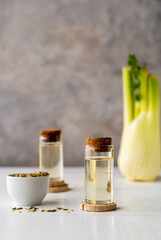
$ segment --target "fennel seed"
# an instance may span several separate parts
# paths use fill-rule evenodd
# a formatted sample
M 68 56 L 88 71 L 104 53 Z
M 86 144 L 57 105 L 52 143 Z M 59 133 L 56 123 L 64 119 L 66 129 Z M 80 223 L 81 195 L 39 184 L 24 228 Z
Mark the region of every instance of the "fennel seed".
M 50 210 L 44 210 L 47 212 L 56 212 L 57 210 L 58 209 L 54 209 Z

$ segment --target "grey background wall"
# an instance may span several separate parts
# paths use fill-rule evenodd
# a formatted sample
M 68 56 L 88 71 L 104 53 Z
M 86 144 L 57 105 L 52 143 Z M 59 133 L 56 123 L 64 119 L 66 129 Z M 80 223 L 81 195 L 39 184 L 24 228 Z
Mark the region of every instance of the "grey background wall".
M 61 128 L 63 132 L 65 165 L 83 165 L 85 138 L 95 136 L 112 136 L 115 147 L 116 157 L 118 152 L 122 128 L 122 92 L 121 67 L 126 64 L 127 55 L 135 52 L 141 63 L 146 61 L 150 70 L 161 78 L 161 0 L 155 0 L 98 0 L 18 0 L 0 0 L 0 165 L 38 165 L 38 144 L 39 130 L 45 128 Z

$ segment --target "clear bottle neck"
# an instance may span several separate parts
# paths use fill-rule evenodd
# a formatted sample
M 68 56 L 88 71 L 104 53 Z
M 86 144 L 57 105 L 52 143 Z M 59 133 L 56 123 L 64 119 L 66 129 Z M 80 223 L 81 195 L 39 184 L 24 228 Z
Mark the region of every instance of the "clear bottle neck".
M 53 139 L 43 136 L 40 136 L 39 139 L 39 143 L 42 144 L 62 144 L 62 135 L 61 135 L 57 137 L 56 137 Z
M 108 145 L 108 147 L 106 151 L 103 151 L 99 150 L 92 146 L 86 145 L 85 148 L 85 158 L 99 157 L 104 158 L 113 158 L 114 156 L 114 146 L 112 145 Z

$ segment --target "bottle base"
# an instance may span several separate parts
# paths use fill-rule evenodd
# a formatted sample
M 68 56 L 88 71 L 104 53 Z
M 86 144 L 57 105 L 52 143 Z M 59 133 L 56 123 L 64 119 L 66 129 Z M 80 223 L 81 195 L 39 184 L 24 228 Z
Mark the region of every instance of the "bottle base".
M 85 199 L 85 202 L 88 204 L 110 204 L 114 201 L 108 200 L 103 201 L 99 200 L 93 200 Z

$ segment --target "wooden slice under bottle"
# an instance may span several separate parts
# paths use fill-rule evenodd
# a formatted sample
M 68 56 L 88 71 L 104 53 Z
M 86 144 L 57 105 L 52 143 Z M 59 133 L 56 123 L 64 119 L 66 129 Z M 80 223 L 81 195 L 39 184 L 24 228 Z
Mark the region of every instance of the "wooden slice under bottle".
M 80 203 L 80 209 L 84 211 L 95 212 L 102 212 L 109 211 L 113 211 L 117 209 L 117 204 L 115 202 L 108 204 L 89 204 L 85 202 L 81 202 L 83 203 Z
M 49 185 L 49 188 L 48 193 L 52 193 L 63 192 L 69 190 L 68 184 L 65 183 L 63 179 L 62 181 L 54 182 L 51 181 Z

